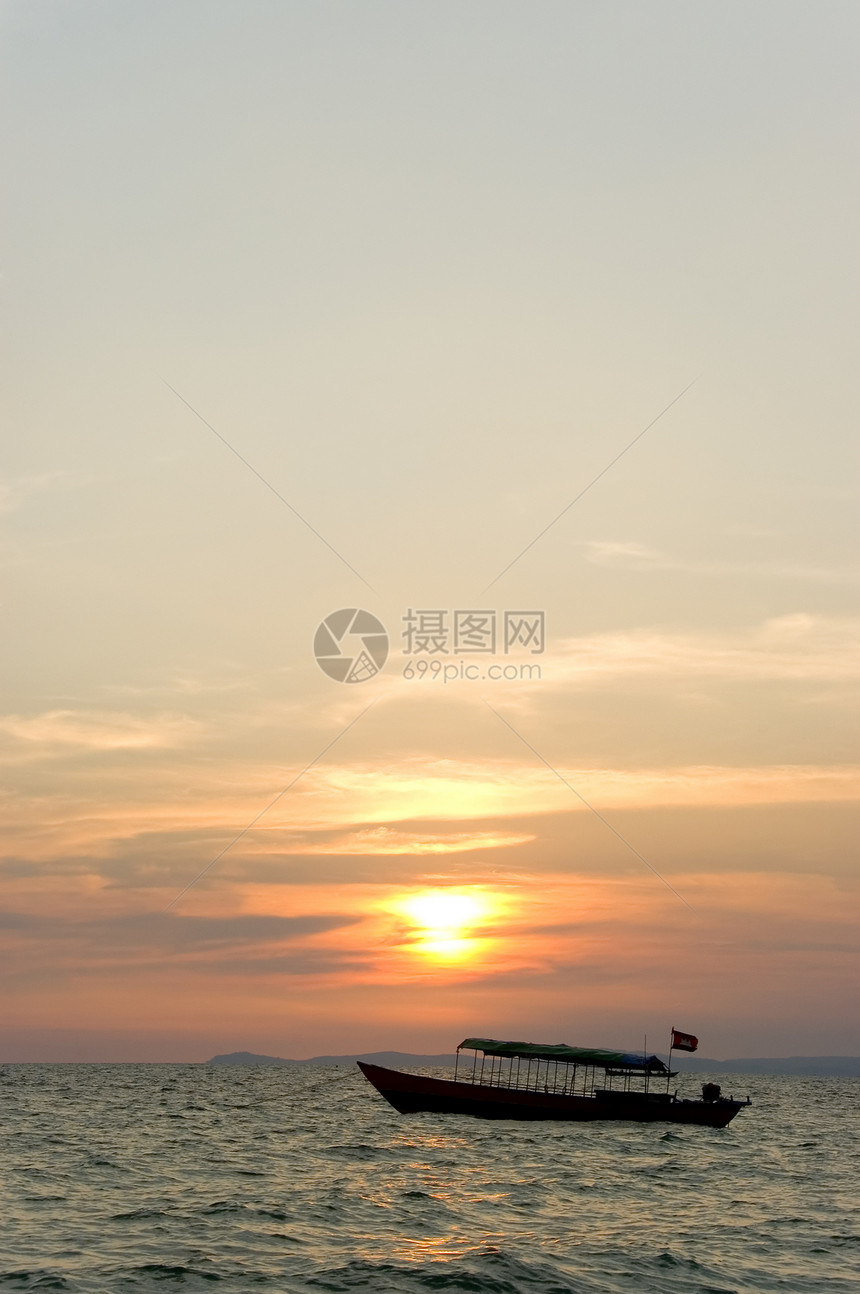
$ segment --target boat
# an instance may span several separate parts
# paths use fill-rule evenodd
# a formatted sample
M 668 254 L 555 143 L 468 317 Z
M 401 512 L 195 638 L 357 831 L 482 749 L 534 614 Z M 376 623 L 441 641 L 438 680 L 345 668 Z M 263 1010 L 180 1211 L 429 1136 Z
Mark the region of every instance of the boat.
M 751 1101 L 722 1096 L 719 1084 L 705 1083 L 699 1098 L 683 1098 L 669 1088 L 676 1073 L 658 1055 L 480 1038 L 468 1038 L 458 1045 L 454 1076 L 451 1080 L 400 1071 L 358 1060 L 360 1071 L 387 1102 L 402 1114 L 425 1112 L 462 1114 L 491 1119 L 587 1121 L 614 1120 L 681 1123 L 723 1128 Z M 472 1057 L 460 1058 L 463 1051 L 473 1053 Z

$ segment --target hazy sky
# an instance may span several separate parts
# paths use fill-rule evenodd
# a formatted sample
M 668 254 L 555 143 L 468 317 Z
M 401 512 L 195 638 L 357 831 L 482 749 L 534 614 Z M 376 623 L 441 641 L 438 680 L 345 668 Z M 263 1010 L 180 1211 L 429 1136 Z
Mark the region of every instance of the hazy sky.
M 610 1046 L 663 1045 L 671 1025 L 700 1034 L 705 1056 L 858 1052 L 858 456 L 857 451 L 858 7 L 852 3 L 464 3 L 4 0 L 5 170 L 2 700 L 4 985 L 0 1059 L 204 1059 L 216 1051 L 448 1050 L 468 1034 Z M 320 670 L 311 651 L 317 624 L 339 608 L 366 608 L 390 634 L 386 668 L 367 682 L 339 684 Z M 454 612 L 544 613 L 544 651 L 496 640 L 496 655 L 454 650 Z M 436 652 L 404 652 L 408 611 L 447 612 Z M 272 807 L 187 892 L 176 898 L 268 804 Z M 431 677 L 434 662 L 481 677 Z M 592 482 L 591 488 L 525 553 L 524 548 Z

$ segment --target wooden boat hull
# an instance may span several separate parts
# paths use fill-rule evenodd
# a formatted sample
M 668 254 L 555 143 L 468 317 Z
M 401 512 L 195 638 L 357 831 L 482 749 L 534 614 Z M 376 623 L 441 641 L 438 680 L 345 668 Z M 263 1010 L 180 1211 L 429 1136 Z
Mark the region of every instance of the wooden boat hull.
M 590 1121 L 597 1120 L 617 1120 L 682 1123 L 724 1128 L 746 1103 L 723 1098 L 712 1102 L 700 1100 L 678 1100 L 664 1093 L 596 1092 L 594 1096 L 565 1095 L 447 1080 L 406 1073 L 363 1062 L 357 1062 L 363 1074 L 382 1096 L 400 1113 L 426 1112 L 463 1114 L 492 1119 Z

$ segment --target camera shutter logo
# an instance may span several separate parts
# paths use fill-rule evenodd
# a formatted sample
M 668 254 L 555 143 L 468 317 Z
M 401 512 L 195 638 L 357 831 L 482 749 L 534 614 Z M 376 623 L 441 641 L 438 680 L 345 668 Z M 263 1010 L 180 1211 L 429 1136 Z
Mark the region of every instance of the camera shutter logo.
M 384 667 L 389 651 L 389 638 L 384 626 L 376 616 L 362 609 L 346 608 L 331 613 L 319 625 L 314 636 L 313 649 L 316 660 L 323 672 L 336 681 L 351 684 L 364 682 L 374 677 Z

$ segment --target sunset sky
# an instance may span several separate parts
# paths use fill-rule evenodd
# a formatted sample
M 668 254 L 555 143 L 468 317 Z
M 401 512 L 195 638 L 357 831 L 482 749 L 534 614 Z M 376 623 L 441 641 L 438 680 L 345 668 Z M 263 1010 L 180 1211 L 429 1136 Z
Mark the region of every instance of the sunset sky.
M 238 1049 L 295 1057 L 386 1049 L 444 1053 L 468 1035 L 663 1050 L 671 1025 L 699 1034 L 703 1056 L 857 1054 L 860 561 L 858 557 L 858 7 L 851 2 L 631 3 L 347 0 L 2 0 L 5 113 L 3 592 L 0 1060 L 196 1060 Z M 496 653 L 405 652 L 405 616 L 458 611 L 544 615 L 544 651 L 496 640 Z M 337 683 L 314 660 L 316 626 L 343 607 L 372 612 L 391 639 L 385 668 L 366 682 Z

